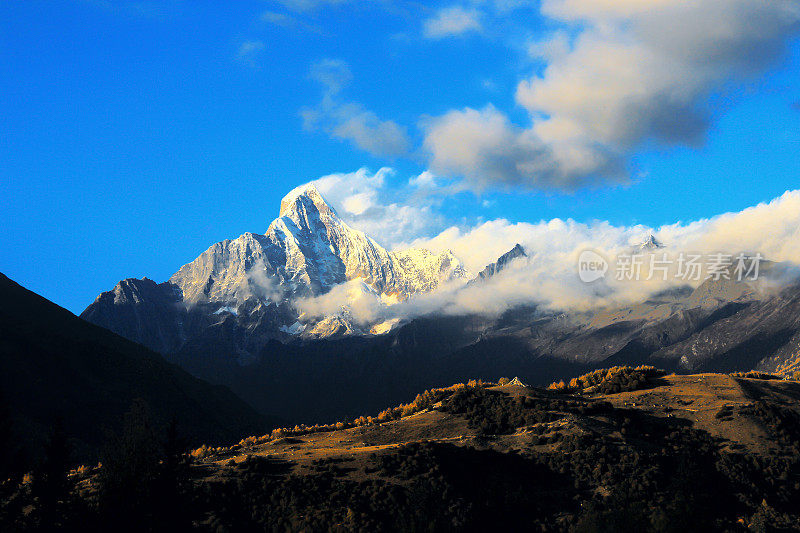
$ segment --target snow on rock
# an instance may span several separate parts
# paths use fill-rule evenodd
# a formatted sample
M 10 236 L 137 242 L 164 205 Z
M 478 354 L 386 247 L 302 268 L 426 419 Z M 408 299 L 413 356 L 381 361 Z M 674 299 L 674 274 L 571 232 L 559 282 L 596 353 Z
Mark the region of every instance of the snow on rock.
M 297 335 L 301 333 L 305 330 L 306 326 L 298 321 L 297 321 L 289 326 L 284 325 L 279 328 L 282 331 L 291 335 Z
M 639 244 L 634 248 L 635 252 L 651 252 L 665 247 L 651 232 L 643 242 Z
M 304 332 L 304 337 L 308 338 L 317 339 L 355 335 L 363 335 L 364 331 L 359 328 L 346 313 L 326 317 L 313 325 L 310 330 Z
M 275 300 L 324 294 L 336 285 L 359 278 L 380 296 L 400 301 L 414 294 L 434 290 L 443 283 L 466 277 L 467 273 L 459 259 L 449 251 L 438 254 L 422 249 L 389 252 L 362 232 L 352 228 L 341 220 L 313 185 L 297 187 L 282 199 L 278 218 L 271 223 L 264 235 L 246 233 L 236 239 L 217 242 L 192 262 L 184 266 L 169 279 L 182 290 L 186 302 L 191 304 L 204 302 L 241 303 L 252 297 Z
M 157 350 L 174 351 L 194 336 L 204 335 L 206 328 L 223 322 L 238 330 L 232 342 L 244 353 L 271 339 L 285 339 L 287 334 L 303 339 L 350 335 L 384 334 L 399 326 L 402 321 L 386 319 L 396 315 L 383 310 L 415 296 L 448 286 L 465 285 L 470 277 L 462 262 L 450 251 L 438 253 L 419 248 L 390 252 L 364 233 L 345 224 L 313 185 L 304 185 L 293 190 L 281 200 L 278 215 L 269 225 L 264 234 L 249 233 L 213 244 L 193 261 L 181 267 L 167 282 L 157 285 L 149 280 L 123 280 L 112 293 L 102 294 L 86 313 L 101 325 L 123 332 Z M 160 313 L 158 321 L 148 325 L 147 335 L 142 334 L 136 306 L 156 306 Z M 167 335 L 161 330 L 162 322 L 171 324 Z M 236 320 L 225 320 L 228 315 L 236 316 Z
M 382 335 L 388 333 L 393 330 L 396 326 L 400 324 L 401 320 L 400 318 L 395 318 L 373 325 L 370 329 L 369 333 L 373 335 Z

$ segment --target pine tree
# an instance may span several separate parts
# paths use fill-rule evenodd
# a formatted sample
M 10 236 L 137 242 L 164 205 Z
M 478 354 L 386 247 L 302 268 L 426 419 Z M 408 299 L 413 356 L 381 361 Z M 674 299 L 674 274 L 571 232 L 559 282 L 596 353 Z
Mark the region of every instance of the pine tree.
M 11 419 L 8 407 L 5 400 L 5 396 L 0 389 L 0 484 L 12 475 L 13 467 L 11 459 L 14 454 L 12 438 Z
M 102 467 L 99 478 L 100 484 L 98 493 L 101 519 L 107 528 L 122 531 L 153 531 L 154 519 L 154 485 L 158 475 L 160 454 L 159 445 L 152 427 L 147 406 L 144 400 L 138 399 L 133 402 L 130 411 L 125 415 L 124 426 L 121 435 L 111 434 L 102 455 Z
M 189 464 L 185 457 L 186 444 L 179 435 L 177 419 L 173 418 L 167 426 L 164 439 L 162 461 L 153 487 L 155 504 L 154 517 L 159 528 L 164 531 L 177 531 L 188 530 L 192 524 L 188 512 L 189 508 L 188 485 L 188 472 Z
M 56 529 L 64 526 L 64 511 L 67 506 L 70 496 L 70 490 L 67 476 L 69 467 L 69 459 L 70 453 L 63 421 L 60 417 L 57 417 L 52 425 L 48 439 L 45 445 L 43 461 L 34 473 L 33 495 L 38 502 L 40 528 L 44 530 Z

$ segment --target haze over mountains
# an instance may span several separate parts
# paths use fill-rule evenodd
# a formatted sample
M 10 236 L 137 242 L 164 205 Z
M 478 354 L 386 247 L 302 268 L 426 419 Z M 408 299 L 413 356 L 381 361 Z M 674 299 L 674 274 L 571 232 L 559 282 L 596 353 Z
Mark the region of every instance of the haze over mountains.
M 470 273 L 454 252 L 417 249 L 390 252 L 370 237 L 344 223 L 312 184 L 294 189 L 281 201 L 279 214 L 263 236 L 251 233 L 215 244 L 161 285 L 147 279 L 127 279 L 97 298 L 81 317 L 156 350 L 201 378 L 227 385 L 262 412 L 276 412 L 306 422 L 360 414 L 367 410 L 407 399 L 414 391 L 475 376 L 518 375 L 538 384 L 583 370 L 620 363 L 648 363 L 679 372 L 749 370 L 790 371 L 796 368 L 800 343 L 800 291 L 791 265 L 764 263 L 760 281 L 738 281 L 730 273 L 703 281 L 662 283 L 644 280 L 623 286 L 611 277 L 579 288 L 587 294 L 583 307 L 561 307 L 536 296 L 554 291 L 553 279 L 535 277 L 547 260 L 547 250 L 526 249 L 519 244 L 477 273 Z M 676 251 L 650 232 L 626 252 L 650 255 Z M 631 287 L 625 299 L 614 301 L 613 295 Z M 507 299 L 499 310 L 489 302 Z

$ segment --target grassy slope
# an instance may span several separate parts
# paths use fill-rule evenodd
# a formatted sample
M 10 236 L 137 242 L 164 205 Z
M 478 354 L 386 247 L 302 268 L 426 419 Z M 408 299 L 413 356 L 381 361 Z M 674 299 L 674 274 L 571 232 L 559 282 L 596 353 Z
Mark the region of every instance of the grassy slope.
M 612 406 L 657 418 L 670 425 L 688 425 L 719 439 L 722 447 L 761 454 L 777 450 L 777 444 L 755 419 L 736 415 L 727 421 L 716 416 L 726 406 L 738 408 L 752 405 L 755 396 L 800 412 L 800 382 L 738 379 L 722 374 L 700 374 L 695 375 L 672 375 L 660 378 L 654 387 L 636 391 L 605 395 L 591 395 L 586 398 L 608 401 Z M 462 446 L 477 446 L 504 451 L 527 448 L 533 427 L 522 427 L 511 434 L 488 437 L 469 427 L 464 416 L 434 409 L 387 423 L 280 439 L 261 445 L 246 447 L 218 457 L 212 456 L 202 462 L 216 474 L 224 471 L 223 466 L 232 459 L 237 463 L 249 456 L 267 456 L 295 461 L 298 471 L 310 470 L 312 461 L 347 455 L 357 461 L 362 456 L 416 442 L 428 441 L 453 443 Z M 608 427 L 603 424 L 603 416 L 571 416 L 557 421 L 536 425 L 547 429 L 547 433 L 602 434 Z M 546 397 L 561 397 L 540 389 L 500 385 L 491 389 L 511 396 Z M 542 445 L 539 450 L 556 449 L 556 445 Z M 352 475 L 358 477 L 362 473 L 356 470 Z
M 800 438 L 792 424 L 800 419 L 800 383 L 733 378 L 729 375 L 704 374 L 660 377 L 643 390 L 602 395 L 571 396 L 538 389 L 509 386 L 491 388 L 489 392 L 506 398 L 529 397 L 532 405 L 543 405 L 550 419 L 516 428 L 501 435 L 485 435 L 477 426 L 475 416 L 448 412 L 447 404 L 393 422 L 278 439 L 207 457 L 194 466 L 199 486 L 207 486 L 264 511 L 264 502 L 237 484 L 269 470 L 275 493 L 294 502 L 288 507 L 271 509 L 271 527 L 326 529 L 367 527 L 392 529 L 392 509 L 373 504 L 394 488 L 405 487 L 409 499 L 396 504 L 399 515 L 418 513 L 421 520 L 443 520 L 449 529 L 452 521 L 465 520 L 464 528 L 520 524 L 558 530 L 650 530 L 729 528 L 764 523 L 786 524 L 798 519 L 794 505 L 800 500 Z M 322 487 L 339 495 L 328 500 L 302 497 Z M 418 488 L 430 482 L 438 488 L 431 508 L 421 508 L 432 496 Z M 775 412 L 790 424 L 775 422 Z M 215 519 L 225 524 L 224 512 Z M 439 490 L 448 495 L 440 502 Z

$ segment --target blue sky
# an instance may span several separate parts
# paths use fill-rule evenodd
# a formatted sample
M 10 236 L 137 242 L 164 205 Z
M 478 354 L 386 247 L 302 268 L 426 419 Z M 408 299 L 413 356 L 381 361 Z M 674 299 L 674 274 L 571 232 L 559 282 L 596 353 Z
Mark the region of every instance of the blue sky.
M 652 52 L 666 47 L 616 26 L 619 21 L 646 29 L 652 18 L 670 23 L 670 0 L 659 0 L 664 12 L 589 12 L 585 0 L 435 2 L 285 0 L 281 2 L 80 1 L 4 3 L 0 8 L 0 193 L 2 213 L 2 273 L 77 313 L 121 278 L 147 276 L 160 282 L 215 242 L 248 231 L 263 232 L 277 214 L 280 198 L 294 186 L 331 173 L 391 167 L 379 197 L 429 206 L 438 216 L 404 240 L 433 235 L 448 224 L 468 226 L 496 218 L 533 222 L 554 217 L 656 227 L 742 209 L 798 188 L 800 133 L 800 41 L 790 2 L 765 9 L 757 43 L 749 37 L 706 42 L 676 31 L 675 41 L 688 42 L 667 59 L 691 55 L 675 76 L 649 70 Z M 642 84 L 634 104 L 616 107 L 620 99 L 600 102 L 612 110 L 589 120 L 575 119 L 579 105 L 596 97 L 593 91 L 610 87 L 602 72 L 588 72 L 575 50 L 602 54 L 601 45 L 633 42 L 641 62 Z M 575 171 L 552 146 L 588 148 L 625 165 L 622 171 L 595 166 Z M 535 127 L 556 117 L 582 130 L 577 138 Z M 408 181 L 429 169 L 438 177 L 434 191 L 415 191 Z M 733 0 L 726 28 L 742 29 L 736 11 L 743 1 Z M 715 25 L 714 9 L 699 1 L 698 19 Z M 528 99 L 517 86 L 529 80 L 541 91 Z M 465 120 L 473 120 L 477 137 L 459 138 Z M 500 143 L 483 137 L 496 117 Z M 571 91 L 575 82 L 578 103 L 558 98 Z M 696 61 L 710 50 L 726 52 L 715 55 Z M 675 105 L 675 94 L 690 95 Z

